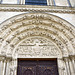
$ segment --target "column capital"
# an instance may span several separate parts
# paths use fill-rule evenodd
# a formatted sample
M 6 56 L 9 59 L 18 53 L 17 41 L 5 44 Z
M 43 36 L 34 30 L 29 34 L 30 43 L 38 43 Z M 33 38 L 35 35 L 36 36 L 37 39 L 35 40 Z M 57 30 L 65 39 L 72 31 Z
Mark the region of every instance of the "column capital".
M 67 61 L 69 58 L 70 57 L 64 57 L 63 59 Z
M 68 57 L 75 58 L 75 55 L 71 55 Z
M 13 58 L 9 57 L 8 57 L 4 55 L 0 54 L 0 60 L 11 60 Z
M 2 61 L 6 59 L 4 58 L 6 57 L 0 56 L 0 62 L 2 59 Z

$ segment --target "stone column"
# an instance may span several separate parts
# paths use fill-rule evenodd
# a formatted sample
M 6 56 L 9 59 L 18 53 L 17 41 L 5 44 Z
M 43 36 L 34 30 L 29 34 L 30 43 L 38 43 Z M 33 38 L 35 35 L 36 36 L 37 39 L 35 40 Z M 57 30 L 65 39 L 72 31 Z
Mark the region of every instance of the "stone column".
M 64 58 L 66 68 L 67 74 L 67 75 L 71 75 L 69 63 L 69 60 L 67 56 L 66 58 Z
M 74 72 L 74 70 L 72 62 L 70 58 L 69 59 L 69 63 L 70 67 L 71 75 L 75 75 Z
M 9 58 L 7 58 L 6 64 L 7 62 L 6 67 L 6 74 L 4 75 L 10 75 L 10 63 L 11 59 Z
M 5 57 L 2 55 L 0 55 L 0 75 L 4 75 L 5 69 Z
M 10 69 L 10 75 L 14 75 L 14 70 L 12 66 Z
M 2 75 L 2 68 L 3 62 L 4 61 L 0 60 L 0 75 Z
M 50 5 L 53 5 L 53 0 L 48 0 L 50 1 Z
M 5 75 L 5 71 L 6 65 L 6 60 L 4 55 L 0 55 L 0 75 Z
M 72 69 L 72 71 L 73 75 L 75 75 L 75 57 L 74 56 L 70 56 L 70 62 Z
M 14 62 L 12 58 L 10 68 L 10 75 L 14 75 Z
M 25 0 L 20 0 L 20 4 L 25 4 Z
M 66 75 L 64 62 L 63 58 L 61 59 L 62 58 L 58 58 L 58 65 L 59 75 Z
M 23 0 L 23 4 L 25 4 L 25 0 Z
M 50 5 L 50 0 L 47 0 L 47 5 Z
M 14 59 L 14 75 L 17 75 L 17 59 Z
M 6 69 L 6 58 L 3 62 L 3 70 L 2 73 L 3 71 L 2 75 L 5 75 Z
M 10 68 L 10 75 L 17 75 L 17 59 L 12 59 L 12 64 Z
M 74 73 L 75 71 L 75 56 L 72 56 L 72 59 L 71 57 L 74 69 Z

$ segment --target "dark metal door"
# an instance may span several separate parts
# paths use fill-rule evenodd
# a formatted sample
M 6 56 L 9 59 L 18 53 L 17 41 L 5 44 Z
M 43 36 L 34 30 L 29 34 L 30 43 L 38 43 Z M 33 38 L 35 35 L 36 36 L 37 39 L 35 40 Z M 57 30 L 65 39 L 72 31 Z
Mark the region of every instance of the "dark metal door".
M 44 61 L 42 60 L 37 61 L 35 60 L 36 61 L 32 60 L 28 61 L 30 60 L 19 60 L 18 62 L 18 66 L 17 75 L 58 75 L 57 61 L 53 60 L 46 60 Z

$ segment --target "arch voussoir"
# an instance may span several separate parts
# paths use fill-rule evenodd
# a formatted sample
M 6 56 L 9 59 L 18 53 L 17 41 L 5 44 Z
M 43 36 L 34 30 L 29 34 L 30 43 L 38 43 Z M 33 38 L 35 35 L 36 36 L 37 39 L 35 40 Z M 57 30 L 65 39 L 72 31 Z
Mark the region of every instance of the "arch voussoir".
M 6 22 L 1 25 L 0 30 L 1 35 L 0 36 L 0 49 L 1 47 L 0 53 L 3 53 L 5 50 L 5 54 L 9 54 L 7 53 L 11 54 L 10 52 L 14 52 L 13 55 L 15 52 L 17 48 L 16 49 L 16 45 L 17 47 L 21 44 L 18 44 L 23 40 L 25 40 L 25 38 L 37 36 L 36 37 L 40 36 L 43 37 L 50 39 L 53 43 L 55 43 L 59 50 L 60 49 L 63 57 L 64 56 L 68 56 L 70 54 L 75 54 L 74 46 L 75 44 L 74 39 L 75 41 L 74 37 L 75 37 L 74 31 L 74 27 L 72 25 L 65 21 L 53 15 L 47 14 L 43 14 L 37 13 L 35 14 L 24 14 L 20 15 L 15 18 L 15 17 Z M 6 24 L 7 23 L 9 24 Z

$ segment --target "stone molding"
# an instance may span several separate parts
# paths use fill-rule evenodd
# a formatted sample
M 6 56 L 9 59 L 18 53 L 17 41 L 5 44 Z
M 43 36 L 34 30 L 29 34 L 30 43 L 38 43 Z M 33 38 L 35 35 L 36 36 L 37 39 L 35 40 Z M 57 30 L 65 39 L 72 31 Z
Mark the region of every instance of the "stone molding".
M 75 14 L 75 8 L 71 7 L 65 7 L 55 6 L 57 7 L 53 6 L 38 6 L 34 5 L 36 6 L 28 5 L 12 5 L 0 4 L 0 11 L 7 12 L 45 12 L 58 13 L 62 13 Z

